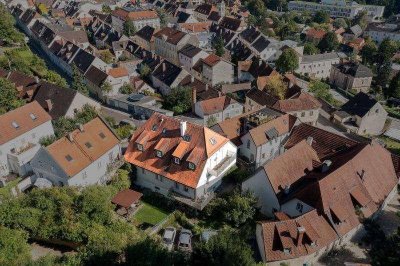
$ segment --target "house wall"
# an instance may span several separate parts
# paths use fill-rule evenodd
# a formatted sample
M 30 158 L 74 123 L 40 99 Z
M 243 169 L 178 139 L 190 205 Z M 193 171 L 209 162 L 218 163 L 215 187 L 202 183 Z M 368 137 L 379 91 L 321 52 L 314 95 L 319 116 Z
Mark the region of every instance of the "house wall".
M 179 41 L 179 43 L 175 45 L 170 43 L 166 41 L 161 38 L 155 38 L 155 53 L 167 59 L 176 65 L 179 65 L 179 58 L 178 53 L 185 45 L 189 43 L 193 45 L 197 46 L 197 44 L 194 37 L 187 34 Z
M 339 57 L 333 59 L 309 62 L 302 62 L 299 64 L 299 68 L 295 71 L 298 73 L 312 77 L 321 79 L 322 78 L 327 78 L 330 76 L 331 70 L 333 64 L 338 64 L 340 61 Z
M 108 170 L 108 166 L 118 159 L 120 157 L 121 151 L 120 145 L 118 144 L 109 150 L 96 160 L 89 165 L 74 176 L 67 180 L 69 186 L 77 186 L 82 187 L 95 184 L 104 184 L 108 181 L 109 177 L 107 172 Z
M 233 65 L 229 63 L 224 61 L 220 61 L 220 62 L 213 66 L 212 68 L 207 65 L 203 64 L 203 71 L 202 73 L 203 77 L 203 81 L 210 84 L 214 86 L 221 83 L 233 83 L 234 81 L 234 67 Z
M 358 127 L 359 125 L 358 134 L 364 135 L 366 134 L 373 135 L 378 135 L 383 132 L 382 131 L 385 123 L 386 122 L 387 114 L 386 110 L 378 103 L 376 103 L 376 105 L 363 117 L 357 123 Z
M 260 207 L 260 212 L 269 217 L 274 217 L 273 209 L 280 210 L 280 205 L 273 189 L 265 172 L 264 168 L 260 168 L 254 175 L 242 183 L 242 191 L 250 190 L 258 199 L 257 207 Z
M 367 30 L 363 33 L 367 36 L 370 36 L 373 40 L 379 43 L 380 43 L 385 39 L 387 38 L 394 41 L 400 41 L 400 32 L 398 31 L 393 32 L 381 31 L 371 30 Z
M 20 170 L 15 168 L 15 165 L 12 169 L 8 161 L 8 154 L 12 154 L 11 150 L 14 149 L 17 151 L 25 147 L 30 143 L 40 145 L 39 143 L 40 139 L 47 136 L 54 135 L 53 127 L 50 120 L 46 122 L 27 132 L 1 145 L 0 146 L 0 176 L 3 176 L 9 174 L 11 170 L 18 174 Z M 28 161 L 20 162 L 21 163 L 20 167 L 28 163 Z
M 187 71 L 190 73 L 192 72 L 192 68 L 198 61 L 198 60 L 206 58 L 209 54 L 207 52 L 203 51 L 201 51 L 193 57 L 191 58 L 181 53 L 179 53 L 179 65 L 184 67 L 186 71 Z
M 136 35 L 132 37 L 134 42 L 145 49 L 149 51 L 153 52 L 155 48 L 154 47 L 154 39 L 152 42 L 148 42 L 148 41 Z
M 65 117 L 74 117 L 76 111 L 82 109 L 82 107 L 86 104 L 88 104 L 94 107 L 99 110 L 100 110 L 101 105 L 96 101 L 90 98 L 85 96 L 78 92 L 72 102 L 70 106 L 65 115 Z
M 319 108 L 317 109 L 307 110 L 299 111 L 287 112 L 290 114 L 297 117 L 302 123 L 306 123 L 312 125 L 316 125 L 316 124 L 318 120 L 320 110 Z
M 341 72 L 336 68 L 332 67 L 330 75 L 330 83 L 340 88 L 345 90 L 349 90 L 353 89 L 357 91 L 358 92 L 362 91 L 364 92 L 368 92 L 372 81 L 372 77 L 359 78 L 355 78 L 349 75 L 347 75 Z

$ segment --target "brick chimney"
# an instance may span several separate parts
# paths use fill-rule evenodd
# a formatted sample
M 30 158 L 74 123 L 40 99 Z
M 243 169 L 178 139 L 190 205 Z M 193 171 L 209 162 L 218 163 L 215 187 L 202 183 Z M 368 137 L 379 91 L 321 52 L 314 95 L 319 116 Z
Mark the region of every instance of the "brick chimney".
M 192 113 L 195 113 L 195 105 L 197 101 L 197 90 L 194 86 L 192 89 Z
M 296 245 L 299 246 L 302 244 L 303 239 L 305 231 L 305 228 L 300 226 L 298 227 L 297 228 L 297 241 Z
M 164 61 L 162 64 L 162 71 L 165 72 L 166 70 L 166 65 Z

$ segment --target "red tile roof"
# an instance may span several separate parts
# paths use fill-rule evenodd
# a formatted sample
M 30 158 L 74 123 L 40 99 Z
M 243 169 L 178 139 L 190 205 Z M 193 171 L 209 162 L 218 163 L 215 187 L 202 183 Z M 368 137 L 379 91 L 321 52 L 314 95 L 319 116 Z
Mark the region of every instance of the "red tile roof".
M 132 11 L 130 12 L 123 9 L 117 8 L 112 13 L 112 15 L 118 17 L 123 20 L 134 20 L 132 21 L 142 20 L 153 19 L 158 18 L 157 12 L 153 10 L 136 11 Z
M 116 68 L 112 68 L 108 70 L 108 74 L 115 78 L 118 78 L 128 76 L 128 70 L 124 67 L 118 67 Z
M 42 108 L 38 102 L 34 101 L 33 102 L 16 109 L 8 112 L 0 116 L 0 145 L 6 143 L 15 138 L 51 120 L 50 115 Z
M 207 115 L 213 114 L 221 112 L 226 109 L 229 105 L 236 103 L 237 103 L 237 101 L 229 97 L 225 96 L 221 96 L 221 97 L 214 98 L 201 101 L 200 104 L 202 108 L 204 114 Z
M 296 218 L 287 220 L 271 222 L 260 222 L 262 230 L 262 236 L 264 244 L 265 259 L 269 262 L 275 261 L 286 260 L 311 254 L 325 247 L 337 239 L 337 235 L 326 219 L 318 214 L 316 210 L 313 210 L 305 214 Z M 298 243 L 299 231 L 303 231 L 302 241 Z
M 326 34 L 327 33 L 323 30 L 319 30 L 314 28 L 312 28 L 308 30 L 306 34 L 308 38 L 317 39 L 322 39 Z
M 215 66 L 216 64 L 222 60 L 221 58 L 214 54 L 210 54 L 209 56 L 204 59 L 202 59 L 202 62 L 206 64 L 211 67 Z
M 196 188 L 198 183 L 207 159 L 211 156 L 230 140 L 205 127 L 187 122 L 187 128 L 185 134 L 190 140 L 185 140 L 180 135 L 180 120 L 160 114 L 154 113 L 134 134 L 131 139 L 125 157 L 126 161 L 135 165 L 189 187 Z M 173 154 L 181 156 L 181 162 L 179 165 L 172 162 Z M 164 151 L 161 158 L 155 156 L 156 146 Z M 196 165 L 195 170 L 190 170 L 188 166 L 189 161 Z M 137 143 L 143 144 L 143 151 L 138 150 Z M 182 142 L 188 142 L 187 146 L 182 144 Z
M 301 92 L 296 94 L 290 98 L 289 99 L 279 100 L 275 103 L 273 107 L 283 112 L 303 111 L 306 110 L 314 110 L 319 108 L 322 106 L 321 104 L 316 98 L 309 94 L 305 92 Z
M 157 38 L 161 39 L 165 39 L 165 41 L 170 43 L 176 45 L 186 36 L 186 33 L 183 32 L 172 28 L 166 27 L 165 27 L 154 34 L 154 37 Z
M 129 208 L 132 204 L 136 203 L 142 196 L 143 194 L 139 192 L 130 189 L 126 189 L 119 192 L 113 197 L 112 202 L 113 203 L 119 206 L 126 207 L 124 208 Z

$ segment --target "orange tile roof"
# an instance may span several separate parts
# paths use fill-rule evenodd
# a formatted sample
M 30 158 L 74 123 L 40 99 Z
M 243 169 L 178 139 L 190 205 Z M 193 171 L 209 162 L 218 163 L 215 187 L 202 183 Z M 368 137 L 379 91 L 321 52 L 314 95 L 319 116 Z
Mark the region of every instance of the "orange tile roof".
M 119 144 L 119 140 L 103 121 L 98 117 L 83 125 L 83 131 L 77 129 L 69 134 L 73 137 L 71 142 L 68 137 L 64 137 L 58 140 L 46 148 L 49 153 L 69 177 L 73 177 L 112 148 Z M 73 160 L 68 161 L 66 157 L 71 157 Z M 104 138 L 100 136 L 104 134 Z
M 15 138 L 51 120 L 50 115 L 42 108 L 38 102 L 34 101 L 14 110 L 8 112 L 0 116 L 0 145 L 6 143 Z M 18 126 L 18 128 L 14 127 L 13 123 Z M 32 114 L 34 118 L 31 117 L 31 113 Z
M 183 23 L 179 24 L 180 27 L 188 32 L 198 33 L 199 32 L 204 32 L 208 31 L 212 23 L 210 22 L 212 21 L 207 21 L 205 22 L 185 23 Z
M 273 107 L 283 112 L 302 111 L 307 110 L 311 110 L 320 108 L 322 106 L 321 104 L 316 98 L 309 94 L 305 92 L 301 92 L 296 94 L 290 98 L 289 99 L 279 100 L 275 103 Z
M 130 189 L 126 189 L 119 192 L 113 197 L 112 202 L 113 203 L 119 206 L 126 207 L 124 208 L 129 208 L 132 204 L 136 203 L 142 196 L 143 194 L 139 192 Z
M 323 30 L 319 30 L 314 28 L 312 28 L 308 30 L 306 34 L 308 38 L 318 39 L 322 39 L 326 34 L 327 33 Z
M 297 118 L 291 115 L 287 114 L 285 114 L 270 121 L 260 125 L 250 130 L 249 131 L 250 135 L 252 138 L 256 146 L 262 145 L 268 141 L 268 138 L 265 132 L 271 129 L 275 128 L 278 133 L 279 136 L 283 135 L 290 132 L 292 129 L 297 119 Z
M 337 239 L 337 235 L 326 219 L 322 216 L 318 214 L 316 210 L 313 210 L 305 214 L 296 218 L 288 220 L 269 222 L 260 222 L 262 229 L 262 237 L 264 244 L 265 258 L 267 262 L 285 260 L 305 256 L 313 253 L 325 247 Z M 299 226 L 304 230 L 304 234 L 302 240 L 298 245 L 297 241 L 299 236 L 298 231 Z M 284 252 L 284 248 L 288 249 L 288 252 Z
M 205 100 L 201 101 L 200 104 L 203 110 L 203 113 L 206 115 L 214 114 L 220 112 L 224 110 L 231 104 L 237 103 L 236 102 L 236 100 L 226 96 L 220 96 L 222 97 L 218 97 Z
M 153 10 L 135 11 L 130 11 L 130 12 L 123 9 L 117 8 L 119 9 L 115 9 L 112 13 L 112 15 L 120 18 L 123 20 L 134 20 L 132 21 L 143 20 L 159 18 L 157 12 Z
M 209 56 L 204 59 L 202 59 L 202 62 L 212 67 L 222 60 L 220 57 L 214 54 L 210 54 Z
M 128 70 L 124 67 L 119 67 L 115 68 L 110 68 L 112 69 L 108 70 L 108 74 L 115 78 L 118 78 L 128 76 Z
M 198 183 L 207 159 L 211 156 L 230 140 L 205 127 L 187 122 L 187 128 L 185 133 L 190 139 L 187 141 L 180 136 L 180 120 L 160 114 L 154 113 L 134 134 L 131 139 L 127 150 L 125 154 L 125 160 L 130 163 L 189 187 L 196 188 Z M 156 147 L 162 147 L 165 151 L 161 158 L 156 157 L 155 151 Z M 180 156 L 181 162 L 179 165 L 172 162 L 173 156 Z M 188 162 L 192 162 L 196 165 L 195 170 L 188 169 Z M 137 144 L 139 140 L 143 146 L 143 151 L 138 150 Z M 143 143 L 143 132 L 146 132 L 147 141 Z M 164 145 L 159 145 L 161 140 Z M 164 141 L 168 138 L 168 142 Z
M 266 163 L 263 167 L 266 174 L 276 194 L 282 192 L 286 186 L 291 186 L 301 178 L 305 176 L 307 172 L 313 170 L 313 165 L 314 161 L 320 162 L 316 152 L 312 147 L 308 145 L 306 141 L 302 141 L 281 155 L 270 161 Z

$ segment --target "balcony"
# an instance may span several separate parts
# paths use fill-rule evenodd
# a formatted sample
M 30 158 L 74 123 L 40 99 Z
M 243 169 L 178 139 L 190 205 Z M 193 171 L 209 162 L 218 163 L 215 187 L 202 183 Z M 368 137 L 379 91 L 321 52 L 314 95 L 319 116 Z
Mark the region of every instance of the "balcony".
M 208 174 L 212 175 L 213 176 L 220 177 L 221 174 L 226 171 L 228 167 L 232 164 L 232 162 L 236 161 L 236 154 L 234 153 L 229 153 L 212 169 L 208 169 Z
M 215 193 L 213 192 L 209 192 L 205 194 L 201 197 L 197 199 L 193 199 L 188 197 L 183 196 L 173 191 L 171 191 L 170 196 L 175 200 L 179 202 L 189 206 L 195 209 L 200 210 L 204 209 L 205 206 L 215 197 Z

